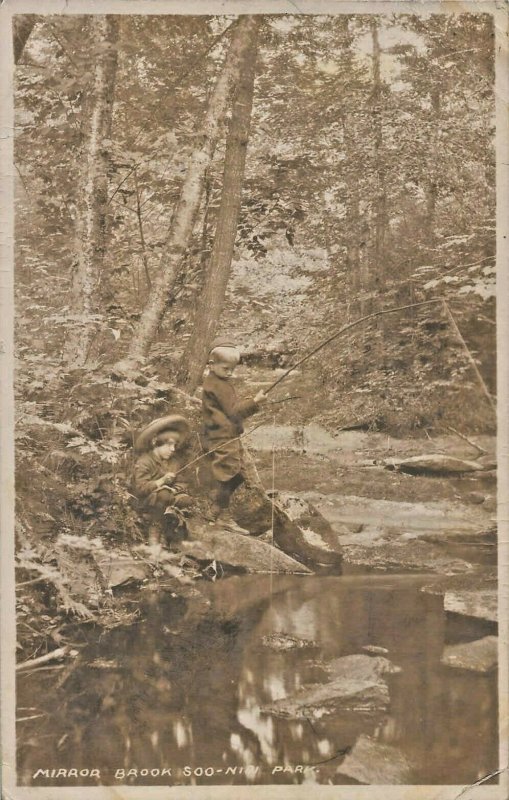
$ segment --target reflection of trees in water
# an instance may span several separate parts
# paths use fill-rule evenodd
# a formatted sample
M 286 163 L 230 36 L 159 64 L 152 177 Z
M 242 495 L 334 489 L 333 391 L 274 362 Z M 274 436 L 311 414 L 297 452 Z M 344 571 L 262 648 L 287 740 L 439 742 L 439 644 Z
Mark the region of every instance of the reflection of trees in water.
M 304 685 L 319 682 L 328 676 L 322 664 L 339 655 L 358 651 L 360 646 L 367 643 L 365 626 L 367 599 L 362 592 L 345 593 L 338 590 L 338 583 L 334 582 L 335 592 L 317 592 L 317 584 L 307 578 L 298 591 L 289 592 L 277 598 L 254 631 L 251 646 L 245 655 L 239 683 L 239 707 L 236 718 L 257 735 L 265 764 L 270 767 L 283 764 L 321 765 L 330 762 L 325 772 L 332 774 L 344 755 L 335 755 L 353 745 L 360 733 L 374 730 L 377 720 L 360 715 L 340 714 L 304 720 L 295 720 L 273 717 L 260 711 L 260 707 L 297 692 Z M 278 632 L 317 643 L 318 650 L 303 648 L 274 652 L 256 645 L 264 636 Z M 278 773 L 274 778 L 275 782 L 300 782 L 303 776 Z M 245 751 L 249 751 L 249 745 L 242 741 Z M 319 587 L 327 586 L 323 580 Z
M 333 755 L 353 745 L 362 732 L 384 743 L 390 743 L 407 752 L 415 766 L 417 782 L 459 782 L 477 779 L 491 769 L 496 769 L 496 678 L 452 671 L 440 665 L 445 635 L 445 618 L 441 596 L 422 593 L 415 589 L 359 589 L 345 587 L 340 591 L 320 593 L 306 599 L 306 591 L 288 592 L 274 603 L 255 630 L 253 640 L 275 631 L 318 642 L 321 662 L 335 657 L 359 652 L 364 645 L 371 644 L 387 648 L 393 661 L 403 668 L 401 673 L 387 676 L 391 698 L 390 713 L 381 717 L 342 713 L 301 722 L 272 717 L 259 711 L 259 707 L 281 697 L 293 694 L 303 685 L 323 680 L 323 671 L 305 649 L 274 653 L 264 653 L 252 647 L 246 654 L 240 678 L 238 718 L 258 736 L 266 764 L 315 764 L 330 762 L 319 770 L 332 778 L 343 757 Z M 306 581 L 311 590 L 313 581 Z
M 107 640 L 97 647 L 97 654 L 106 659 L 114 658 L 121 667 L 117 670 L 94 669 L 89 665 L 77 668 L 60 693 L 61 702 L 56 713 L 54 707 L 47 740 L 40 732 L 37 749 L 26 745 L 20 752 L 20 766 L 26 781 L 41 764 L 80 768 L 93 766 L 104 771 L 120 768 L 174 768 L 195 763 L 221 766 L 226 755 L 229 765 L 242 764 L 230 750 L 230 737 L 245 730 L 236 718 L 236 692 L 226 690 L 237 686 L 241 659 L 246 639 L 262 614 L 267 600 L 264 592 L 265 600 L 243 610 L 241 615 L 229 620 L 209 616 L 175 636 L 167 632 L 175 620 L 175 603 L 168 602 L 164 595 L 154 596 L 146 609 L 146 617 L 142 623 L 127 630 L 112 631 Z M 257 741 L 253 734 L 252 743 L 256 750 Z M 62 742 L 55 752 L 55 741 Z M 160 779 L 155 778 L 149 782 L 160 783 Z
M 59 691 L 25 704 L 47 704 L 48 716 L 19 754 L 25 783 L 39 766 L 114 769 L 171 768 L 175 771 L 186 765 L 222 767 L 260 765 L 256 782 L 301 783 L 303 775 L 271 774 L 272 766 L 283 764 L 320 765 L 319 781 L 348 782 L 337 773 L 346 749 L 353 747 L 361 732 L 403 750 L 415 766 L 415 782 L 472 782 L 496 766 L 496 689 L 494 675 L 480 676 L 443 668 L 439 663 L 444 644 L 444 615 L 441 597 L 421 593 L 415 588 L 379 588 L 340 579 L 268 579 L 250 576 L 218 582 L 208 590 L 212 604 L 209 614 L 191 622 L 178 602 L 160 593 L 147 602 L 145 621 L 129 629 L 112 631 L 89 655 L 117 661 L 118 670 L 79 666 Z M 301 686 L 327 680 L 326 661 L 357 652 L 366 644 L 384 646 L 403 672 L 388 677 L 392 707 L 386 716 L 341 712 L 308 720 L 278 718 L 259 710 L 279 698 L 294 694 Z M 316 642 L 315 647 L 276 651 L 262 645 L 263 636 L 279 633 Z M 32 676 L 34 691 L 51 684 L 47 677 Z M 218 777 L 217 782 L 246 782 L 246 777 Z M 147 778 L 142 782 L 160 784 L 161 777 Z

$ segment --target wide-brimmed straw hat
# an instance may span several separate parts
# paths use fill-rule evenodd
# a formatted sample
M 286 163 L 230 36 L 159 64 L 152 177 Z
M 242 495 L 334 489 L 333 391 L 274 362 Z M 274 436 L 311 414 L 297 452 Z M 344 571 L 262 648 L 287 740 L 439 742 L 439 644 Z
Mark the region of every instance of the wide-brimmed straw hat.
M 141 430 L 135 441 L 134 447 L 136 452 L 140 453 L 145 451 L 150 448 L 153 438 L 165 430 L 178 432 L 180 444 L 187 439 L 190 433 L 190 427 L 188 422 L 183 416 L 177 415 L 167 415 L 153 421 Z

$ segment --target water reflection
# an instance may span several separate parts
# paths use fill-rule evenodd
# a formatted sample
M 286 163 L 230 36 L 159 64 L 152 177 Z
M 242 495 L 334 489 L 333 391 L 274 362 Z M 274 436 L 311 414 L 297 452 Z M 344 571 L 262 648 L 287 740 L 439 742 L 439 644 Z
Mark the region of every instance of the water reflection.
M 161 592 L 147 597 L 144 622 L 103 636 L 88 648 L 83 660 L 65 680 L 50 672 L 20 676 L 18 694 L 19 706 L 36 707 L 46 713 L 42 720 L 20 722 L 18 733 L 20 783 L 31 785 L 84 785 L 96 783 L 174 784 L 269 783 L 353 783 L 357 779 L 341 775 L 341 765 L 362 734 L 401 753 L 412 766 L 410 783 L 470 783 L 497 767 L 496 714 L 496 676 L 463 672 L 440 665 L 446 635 L 441 597 L 421 593 L 419 578 L 395 576 L 344 577 L 242 576 L 207 585 L 212 611 L 175 631 L 186 610 L 181 602 Z M 327 663 L 342 656 L 359 653 L 367 644 L 386 649 L 388 659 L 402 668 L 400 673 L 387 675 L 391 704 L 386 713 L 338 711 L 301 719 L 285 718 L 263 710 L 273 702 L 297 693 L 301 687 L 327 681 Z M 100 781 L 94 778 L 32 777 L 38 769 L 100 769 Z M 288 636 L 303 645 L 287 649 Z M 133 773 L 117 778 L 122 769 Z M 281 634 L 282 647 L 273 646 Z M 161 778 L 160 770 L 172 770 Z

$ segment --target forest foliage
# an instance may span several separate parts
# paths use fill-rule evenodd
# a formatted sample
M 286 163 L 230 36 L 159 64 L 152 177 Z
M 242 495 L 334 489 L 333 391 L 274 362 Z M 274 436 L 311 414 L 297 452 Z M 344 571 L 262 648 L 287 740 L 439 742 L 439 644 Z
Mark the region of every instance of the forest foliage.
M 490 391 L 494 392 L 494 158 L 493 27 L 489 14 L 413 16 L 266 17 L 260 29 L 252 120 L 232 276 L 220 327 L 241 318 L 244 350 L 261 352 L 283 339 L 287 351 L 298 353 L 338 323 L 373 310 L 436 296 L 446 297 Z M 235 26 L 231 17 L 115 17 L 115 38 L 109 42 L 96 17 L 52 16 L 37 18 L 16 68 L 16 276 L 21 389 L 36 402 L 51 378 L 79 366 L 65 358 L 70 339 L 91 335 L 85 356 L 87 370 L 112 365 L 124 357 L 161 269 L 161 262 L 190 157 L 200 136 L 211 93 L 222 71 Z M 462 349 L 443 317 L 427 313 L 391 319 L 323 355 L 324 379 L 343 404 L 345 393 L 363 390 L 367 405 L 385 405 L 378 384 L 383 382 L 395 411 L 394 392 L 425 391 L 429 414 L 422 424 L 431 424 L 440 408 L 479 391 Z M 182 254 L 146 364 L 168 383 L 176 381 L 180 357 L 201 313 L 200 297 L 213 244 L 222 187 L 227 113 L 207 170 L 192 238 Z M 83 165 L 90 142 L 87 131 L 99 63 L 112 48 L 116 54 L 109 90 L 112 120 L 96 147 L 106 169 L 107 195 L 98 223 L 103 238 L 96 248 L 89 304 L 81 308 L 74 289 L 83 235 Z M 468 424 L 477 429 L 493 425 L 481 400 Z

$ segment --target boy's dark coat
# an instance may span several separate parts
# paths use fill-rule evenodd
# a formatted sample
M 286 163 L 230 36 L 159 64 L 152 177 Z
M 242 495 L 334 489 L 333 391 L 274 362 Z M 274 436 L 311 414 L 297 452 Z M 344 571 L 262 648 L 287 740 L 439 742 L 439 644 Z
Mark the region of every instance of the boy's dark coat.
M 203 384 L 202 399 L 204 430 L 204 444 L 211 447 L 222 441 L 227 441 L 243 434 L 243 420 L 256 412 L 260 406 L 252 400 L 239 400 L 232 384 L 227 380 L 222 379 L 211 372 L 204 380 Z

